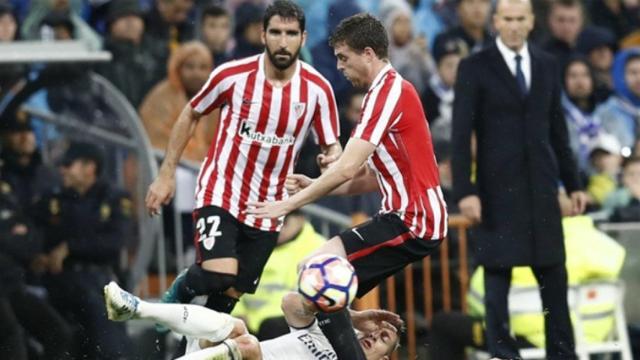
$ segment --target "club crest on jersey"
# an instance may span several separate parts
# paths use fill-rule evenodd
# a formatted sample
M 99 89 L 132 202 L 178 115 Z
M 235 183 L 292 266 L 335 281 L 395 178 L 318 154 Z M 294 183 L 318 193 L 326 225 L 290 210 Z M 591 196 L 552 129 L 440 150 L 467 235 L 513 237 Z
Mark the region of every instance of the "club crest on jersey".
M 293 105 L 294 115 L 295 113 L 296 118 L 299 118 L 304 112 L 306 108 L 306 103 L 298 102 Z
M 256 131 L 254 126 L 249 123 L 245 120 L 243 120 L 238 130 L 238 135 L 246 140 L 259 142 L 268 145 L 276 146 L 291 145 L 295 144 L 295 137 L 286 135 L 282 137 L 280 137 L 273 135 L 269 135 Z

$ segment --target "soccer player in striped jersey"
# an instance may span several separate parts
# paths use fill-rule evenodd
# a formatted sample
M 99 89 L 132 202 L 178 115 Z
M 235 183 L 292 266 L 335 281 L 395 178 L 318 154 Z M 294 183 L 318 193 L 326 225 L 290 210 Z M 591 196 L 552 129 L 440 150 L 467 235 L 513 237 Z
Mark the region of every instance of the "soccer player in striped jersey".
M 380 21 L 368 14 L 359 14 L 343 20 L 330 38 L 337 60 L 338 69 L 357 87 L 369 88 L 362 105 L 361 118 L 339 159 L 326 169 L 320 177 L 314 180 L 298 175 L 291 175 L 287 181 L 288 190 L 295 195 L 280 201 L 251 203 L 250 214 L 262 218 L 277 218 L 319 198 L 326 194 L 354 194 L 379 190 L 383 196 L 381 211 L 372 220 L 348 230 L 328 241 L 316 254 L 328 252 L 348 258 L 355 268 L 359 281 L 358 297 L 363 296 L 383 280 L 413 262 L 421 259 L 434 251 L 447 234 L 447 210 L 440 187 L 436 160 L 427 123 L 419 97 L 414 87 L 397 73 L 388 61 L 388 44 L 387 33 Z M 340 330 L 348 326 L 349 318 L 345 310 L 331 315 L 324 315 L 329 321 L 320 321 L 340 360 L 365 359 L 355 338 Z
M 262 39 L 265 45 L 265 52 L 259 55 L 222 64 L 213 71 L 205 85 L 184 109 L 173 128 L 165 157 L 157 177 L 150 186 L 146 200 L 147 209 L 152 214 L 158 214 L 162 205 L 168 203 L 174 194 L 176 166 L 187 141 L 200 118 L 217 108 L 221 109 L 218 130 L 199 172 L 196 190 L 196 208 L 193 213 L 197 262 L 177 278 L 163 298 L 165 302 L 188 302 L 196 295 L 208 295 L 207 307 L 220 312 L 230 313 L 241 294 L 255 292 L 264 266 L 274 247 L 284 217 L 260 219 L 246 213 L 248 201 L 274 201 L 286 198 L 285 182 L 309 131 L 313 132 L 321 148 L 319 162 L 325 164 L 337 158 L 342 151 L 338 140 L 339 128 L 336 102 L 330 84 L 312 67 L 297 58 L 306 38 L 304 12 L 291 1 L 277 0 L 267 8 L 264 15 Z

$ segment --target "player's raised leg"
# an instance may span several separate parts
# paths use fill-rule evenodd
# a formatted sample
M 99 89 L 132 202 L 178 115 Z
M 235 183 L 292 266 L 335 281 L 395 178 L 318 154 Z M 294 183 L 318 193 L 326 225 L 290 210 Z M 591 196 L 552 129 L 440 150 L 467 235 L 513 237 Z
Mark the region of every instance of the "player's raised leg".
M 105 302 L 109 319 L 115 321 L 124 321 L 132 319 L 145 319 L 157 322 L 181 334 L 196 338 L 205 339 L 211 342 L 221 342 L 233 334 L 247 333 L 243 322 L 227 314 L 217 312 L 197 305 L 152 303 L 144 301 L 122 289 L 114 282 L 110 282 L 104 289 Z

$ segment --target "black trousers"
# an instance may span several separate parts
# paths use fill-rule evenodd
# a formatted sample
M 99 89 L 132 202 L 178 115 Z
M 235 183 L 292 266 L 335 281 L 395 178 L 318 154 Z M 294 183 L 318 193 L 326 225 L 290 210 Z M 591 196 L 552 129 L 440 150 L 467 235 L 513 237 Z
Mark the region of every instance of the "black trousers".
M 430 360 L 466 360 L 466 348 L 470 347 L 481 350 L 486 351 L 486 333 L 483 322 L 483 318 L 478 318 L 467 315 L 460 312 L 441 312 L 434 315 L 429 333 L 429 340 L 428 347 Z M 516 343 L 519 348 L 528 348 L 535 346 L 522 337 L 516 337 Z
M 547 267 L 531 267 L 540 288 L 541 298 L 545 316 L 546 359 L 550 360 L 571 359 L 576 359 L 574 337 L 567 300 L 568 281 L 566 269 L 564 263 Z M 511 280 L 511 268 L 485 268 L 484 284 L 485 292 L 487 347 L 492 356 L 502 359 L 520 359 L 516 340 L 511 337 L 510 333 L 508 303 L 508 296 Z

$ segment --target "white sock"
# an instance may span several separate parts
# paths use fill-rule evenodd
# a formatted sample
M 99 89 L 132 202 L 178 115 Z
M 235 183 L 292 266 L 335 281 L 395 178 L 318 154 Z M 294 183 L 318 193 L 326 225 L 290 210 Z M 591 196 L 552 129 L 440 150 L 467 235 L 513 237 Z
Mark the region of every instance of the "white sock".
M 190 353 L 176 359 L 177 360 L 242 360 L 242 357 L 235 341 L 231 339 L 226 341 L 222 344 L 212 347 L 207 348 L 202 350 Z
M 176 332 L 183 335 L 201 339 L 205 339 L 214 342 L 220 342 L 227 338 L 233 329 L 234 323 L 233 319 L 230 315 L 217 312 L 199 305 L 181 304 L 173 304 L 153 303 L 144 301 L 140 301 L 137 311 L 137 318 L 152 320 L 171 329 Z

